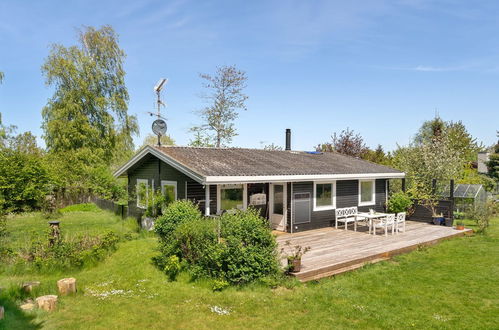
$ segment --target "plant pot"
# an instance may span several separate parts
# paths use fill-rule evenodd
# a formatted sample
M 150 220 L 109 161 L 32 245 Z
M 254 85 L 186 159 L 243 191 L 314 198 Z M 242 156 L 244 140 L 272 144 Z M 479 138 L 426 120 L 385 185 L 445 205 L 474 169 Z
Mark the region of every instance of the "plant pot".
M 290 273 L 291 272 L 299 272 L 301 269 L 301 258 L 297 258 L 293 259 L 288 259 L 288 264 Z
M 454 220 L 451 218 L 445 218 L 445 226 L 450 227 L 454 226 L 453 225 Z
M 464 225 L 457 225 L 456 228 L 458 230 L 464 230 L 465 229 Z

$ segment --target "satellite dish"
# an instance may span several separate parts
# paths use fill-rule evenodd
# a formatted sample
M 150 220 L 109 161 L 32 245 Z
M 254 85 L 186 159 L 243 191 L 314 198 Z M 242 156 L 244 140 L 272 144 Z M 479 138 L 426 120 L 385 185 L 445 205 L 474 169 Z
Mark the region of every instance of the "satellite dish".
M 161 136 L 165 134 L 167 130 L 167 125 L 165 121 L 161 119 L 157 119 L 153 122 L 152 126 L 152 130 L 156 135 Z

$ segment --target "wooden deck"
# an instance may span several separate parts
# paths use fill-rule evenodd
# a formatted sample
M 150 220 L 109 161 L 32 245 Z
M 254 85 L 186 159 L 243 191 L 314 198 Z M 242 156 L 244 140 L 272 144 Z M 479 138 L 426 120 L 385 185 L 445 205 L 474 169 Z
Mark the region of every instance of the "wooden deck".
M 453 228 L 428 224 L 419 222 L 407 221 L 406 226 L 406 232 L 393 235 L 389 233 L 387 237 L 379 231 L 379 235 L 374 236 L 368 234 L 365 227 L 358 226 L 358 231 L 354 233 L 353 228 L 346 231 L 342 229 L 326 228 L 291 234 L 287 233 L 277 236 L 278 245 L 286 251 L 292 250 L 294 246 L 299 245 L 305 247 L 310 245 L 311 249 L 302 259 L 302 268 L 300 272 L 292 274 L 302 281 L 314 280 L 334 275 L 359 268 L 366 264 L 386 260 L 395 255 L 412 251 L 420 246 L 437 244 L 441 240 L 472 233 L 470 229 L 459 231 Z M 291 242 L 290 246 L 286 246 L 286 241 Z M 287 261 L 283 259 L 283 263 Z

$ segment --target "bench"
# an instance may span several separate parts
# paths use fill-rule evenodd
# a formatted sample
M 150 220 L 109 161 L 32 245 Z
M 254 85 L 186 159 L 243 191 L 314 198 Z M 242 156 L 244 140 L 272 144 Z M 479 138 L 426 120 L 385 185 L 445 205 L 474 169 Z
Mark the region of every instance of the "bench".
M 357 222 L 362 221 L 364 222 L 368 219 L 366 218 L 358 215 L 358 211 L 357 207 L 349 207 L 347 208 L 337 208 L 335 211 L 335 215 L 336 219 L 335 224 L 335 228 L 338 229 L 338 223 L 341 222 L 345 224 L 345 228 L 343 229 L 347 230 L 347 227 L 349 223 L 354 223 L 354 231 L 356 231 L 357 227 Z

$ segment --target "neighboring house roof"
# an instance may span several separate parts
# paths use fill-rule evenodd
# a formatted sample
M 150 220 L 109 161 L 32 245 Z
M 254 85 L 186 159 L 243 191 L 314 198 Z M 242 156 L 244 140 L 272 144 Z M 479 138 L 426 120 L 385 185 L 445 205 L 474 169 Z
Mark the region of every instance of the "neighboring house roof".
M 216 148 L 161 146 L 148 146 L 143 149 L 130 161 L 117 171 L 114 175 L 119 176 L 123 174 L 138 161 L 147 154 L 151 154 L 159 158 L 202 183 L 262 182 L 267 181 L 293 181 L 360 178 L 404 178 L 404 173 L 387 166 L 377 164 L 356 158 L 332 152 L 316 153 L 297 151 L 283 151 L 237 148 Z

